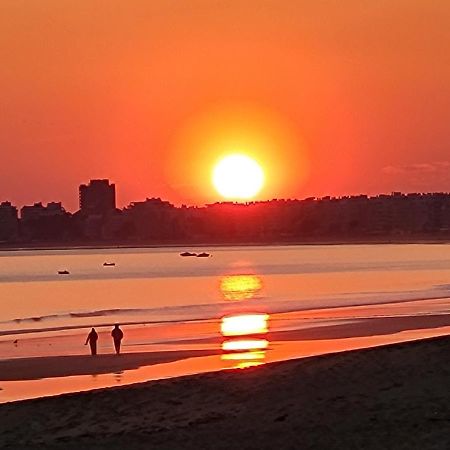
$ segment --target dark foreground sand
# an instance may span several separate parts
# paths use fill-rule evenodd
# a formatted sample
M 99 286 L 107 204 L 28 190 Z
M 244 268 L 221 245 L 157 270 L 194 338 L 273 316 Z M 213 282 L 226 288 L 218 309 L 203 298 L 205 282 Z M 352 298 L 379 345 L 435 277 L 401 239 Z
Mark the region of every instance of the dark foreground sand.
M 0 405 L 0 448 L 123 449 L 359 449 L 450 449 L 450 336 L 423 341 L 272 364 L 243 371 L 214 373 L 136 385 L 127 387 Z

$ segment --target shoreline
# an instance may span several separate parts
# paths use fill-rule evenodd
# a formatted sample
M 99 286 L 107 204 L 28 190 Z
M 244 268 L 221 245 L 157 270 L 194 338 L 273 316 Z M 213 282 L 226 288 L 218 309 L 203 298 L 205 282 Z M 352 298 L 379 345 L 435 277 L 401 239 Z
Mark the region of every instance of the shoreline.
M 23 335 L 69 331 L 79 331 L 89 329 L 92 325 L 91 321 L 74 325 L 48 326 L 44 328 L 26 328 L 0 331 L 0 345 L 9 336 L 15 337 Z M 199 317 L 193 317 L 178 319 L 130 320 L 121 321 L 121 325 L 126 326 L 167 325 L 182 323 L 201 323 L 218 322 L 220 318 L 213 314 L 209 316 Z M 370 308 L 375 305 L 372 303 L 361 303 L 356 305 L 352 304 L 326 307 L 322 308 L 312 308 L 308 307 L 304 309 L 295 308 L 278 311 L 270 311 L 270 315 L 274 317 L 280 315 L 304 313 L 308 313 L 320 311 L 346 310 Z M 422 297 L 403 300 L 388 300 L 384 302 L 378 302 L 376 305 L 381 307 L 389 305 L 406 305 L 412 303 L 420 304 L 420 302 L 429 301 L 450 300 L 448 295 L 437 295 L 436 297 L 420 298 Z M 399 316 L 398 319 L 403 320 L 412 320 L 415 326 L 415 321 L 426 320 L 446 320 L 448 314 L 430 314 L 415 316 Z M 116 322 L 115 318 L 114 320 L 96 323 L 94 327 L 101 328 L 112 327 Z M 359 320 L 373 320 L 373 323 L 379 322 L 380 317 L 355 317 Z M 384 317 L 383 321 L 387 320 L 391 321 L 394 317 Z M 205 339 L 196 340 L 195 338 L 194 342 L 204 342 Z M 192 340 L 183 340 L 183 342 L 192 342 Z M 40 318 L 37 322 L 41 322 Z
M 62 244 L 46 245 L 41 244 L 31 245 L 4 245 L 0 244 L 0 252 L 35 251 L 59 251 L 82 250 L 88 250 L 155 249 L 172 249 L 176 248 L 183 249 L 189 249 L 201 247 L 215 247 L 219 248 L 226 247 L 244 247 L 297 246 L 323 246 L 356 245 L 429 245 L 450 244 L 450 237 L 446 236 L 441 238 L 429 238 L 427 237 L 414 239 L 409 237 L 402 239 L 397 238 L 367 239 L 344 239 L 285 241 L 263 242 L 224 242 L 220 243 L 207 241 L 203 242 L 193 243 L 172 242 L 168 243 L 146 243 L 112 244 L 100 243 L 73 245 Z
M 21 381 L 31 381 L 52 378 L 92 375 L 110 374 L 155 365 L 174 362 L 185 359 L 220 354 L 220 350 L 210 350 L 193 349 L 189 350 L 182 350 L 124 353 L 120 355 L 110 354 L 100 354 L 93 356 L 89 354 L 81 355 L 73 355 L 30 357 L 0 360 L 0 382 Z
M 104 353 L 95 357 L 85 354 L 52 355 L 9 359 L 0 361 L 0 403 L 5 403 L 52 396 L 120 386 L 130 386 L 137 383 L 166 379 L 175 379 L 183 376 L 214 372 L 285 361 L 302 359 L 322 355 L 329 355 L 439 337 L 450 336 L 450 326 L 432 329 L 403 331 L 392 334 L 368 335 L 336 338 L 333 334 L 325 336 L 309 336 L 309 340 L 299 340 L 297 333 L 290 333 L 271 343 L 269 347 L 258 355 L 252 351 L 233 355 L 219 350 L 219 345 L 193 346 L 188 345 L 181 349 L 175 350 L 169 346 L 165 349 L 125 353 L 119 357 L 111 353 Z
M 379 449 L 381 442 L 384 448 L 409 449 L 448 448 L 450 444 L 450 419 L 448 412 L 450 393 L 448 386 L 450 337 L 446 336 L 366 349 L 272 363 L 249 369 L 218 372 L 136 384 L 127 386 L 5 404 L 1 405 L 0 444 L 1 448 L 33 447 L 70 448 L 196 448 L 233 448 L 238 445 L 249 449 L 290 448 L 354 448 Z

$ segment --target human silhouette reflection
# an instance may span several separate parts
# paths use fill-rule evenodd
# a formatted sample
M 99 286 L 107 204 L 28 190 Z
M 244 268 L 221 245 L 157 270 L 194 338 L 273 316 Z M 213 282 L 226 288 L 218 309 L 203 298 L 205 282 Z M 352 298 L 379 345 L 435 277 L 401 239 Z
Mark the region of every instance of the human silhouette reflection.
M 95 329 L 93 328 L 92 328 L 86 339 L 85 344 L 86 346 L 89 342 L 91 353 L 92 357 L 93 356 L 97 355 L 97 345 L 98 335 Z
M 222 351 L 222 360 L 231 363 L 231 367 L 236 368 L 246 368 L 252 366 L 263 364 L 265 359 L 267 349 L 269 345 L 267 338 L 269 319 L 269 315 L 261 312 L 249 313 L 236 312 L 222 317 L 220 330 L 222 335 L 225 339 L 222 343 L 221 347 Z M 254 299 L 259 295 L 263 285 L 260 277 L 255 275 L 235 275 L 222 278 L 220 284 L 221 293 L 226 300 L 240 302 Z
M 123 371 L 117 371 L 119 372 L 114 372 L 113 375 L 116 382 L 120 384 L 122 381 Z

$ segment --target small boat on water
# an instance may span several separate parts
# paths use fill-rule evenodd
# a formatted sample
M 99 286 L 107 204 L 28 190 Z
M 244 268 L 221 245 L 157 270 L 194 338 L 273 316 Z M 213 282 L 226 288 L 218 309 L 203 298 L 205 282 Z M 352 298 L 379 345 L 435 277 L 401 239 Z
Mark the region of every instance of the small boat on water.
M 104 261 L 103 266 L 107 267 L 108 266 L 115 266 L 115 263 L 113 262 L 105 262 Z
M 70 272 L 66 270 L 62 270 L 58 271 L 58 274 L 61 275 L 66 275 L 70 274 Z
M 203 258 L 210 257 L 211 255 L 209 253 L 203 252 L 198 254 L 197 253 L 196 257 Z
M 189 252 L 184 252 L 180 253 L 180 256 L 184 257 L 195 256 L 199 256 L 195 253 Z

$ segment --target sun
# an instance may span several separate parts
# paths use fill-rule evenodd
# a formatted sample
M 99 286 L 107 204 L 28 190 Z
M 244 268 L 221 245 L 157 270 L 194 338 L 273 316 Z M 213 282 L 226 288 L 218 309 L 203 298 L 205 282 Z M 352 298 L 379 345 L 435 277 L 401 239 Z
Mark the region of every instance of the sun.
M 225 198 L 229 199 L 244 200 L 253 198 L 259 193 L 263 186 L 265 179 L 264 172 L 260 164 L 252 158 L 244 154 L 232 154 L 226 156 L 218 161 L 213 169 L 212 178 L 213 184 L 218 193 Z

